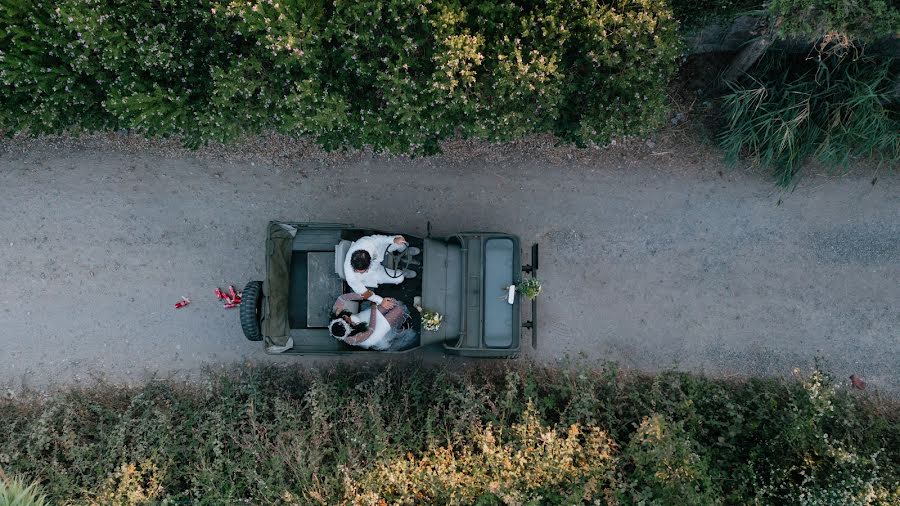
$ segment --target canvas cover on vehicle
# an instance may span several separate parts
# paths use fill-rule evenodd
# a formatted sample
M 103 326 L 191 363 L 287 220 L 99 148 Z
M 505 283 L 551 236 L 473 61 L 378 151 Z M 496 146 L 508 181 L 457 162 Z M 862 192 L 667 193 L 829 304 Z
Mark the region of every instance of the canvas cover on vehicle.
M 266 243 L 266 261 L 267 271 L 263 289 L 267 302 L 263 309 L 263 317 L 261 323 L 261 329 L 268 351 L 273 352 L 284 351 L 291 347 L 288 306 L 291 259 L 293 239 L 297 232 L 297 228 L 291 225 L 277 222 L 270 222 L 268 229 L 268 237 Z

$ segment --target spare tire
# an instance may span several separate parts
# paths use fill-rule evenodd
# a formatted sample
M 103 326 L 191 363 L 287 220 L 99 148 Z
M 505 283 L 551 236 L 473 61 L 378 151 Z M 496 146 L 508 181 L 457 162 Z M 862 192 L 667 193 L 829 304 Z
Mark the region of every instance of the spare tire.
M 240 307 L 240 320 L 242 329 L 246 338 L 251 341 L 261 341 L 262 337 L 260 327 L 261 311 L 262 281 L 250 281 L 245 287 L 242 293 Z

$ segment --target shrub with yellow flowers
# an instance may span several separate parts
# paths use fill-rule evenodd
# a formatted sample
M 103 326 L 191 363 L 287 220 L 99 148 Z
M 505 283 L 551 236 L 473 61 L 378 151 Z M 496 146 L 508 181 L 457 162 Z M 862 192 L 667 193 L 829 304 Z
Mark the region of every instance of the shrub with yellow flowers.
M 327 149 L 367 146 L 396 153 L 437 153 L 441 141 L 456 136 L 504 141 L 535 133 L 550 133 L 574 143 L 603 143 L 616 136 L 644 133 L 662 123 L 667 110 L 666 89 L 681 50 L 675 21 L 665 0 L 548 0 L 521 4 L 491 0 L 350 0 L 295 2 L 276 0 L 200 0 L 192 2 L 151 1 L 63 0 L 54 4 L 30 1 L 12 3 L 0 10 L 0 128 L 12 132 L 51 133 L 74 129 L 91 131 L 129 129 L 151 136 L 179 136 L 189 146 L 268 131 L 311 136 Z
M 529 403 L 520 423 L 515 423 L 506 431 L 491 424 L 476 429 L 472 438 L 464 443 L 433 448 L 418 457 L 411 455 L 382 463 L 358 481 L 348 476 L 346 480 L 346 500 L 353 504 L 362 505 L 427 503 L 465 505 L 491 496 L 505 504 L 540 504 L 552 499 L 552 504 L 571 504 L 603 498 L 605 490 L 609 490 L 614 476 L 616 446 L 609 436 L 597 427 L 583 427 L 574 423 L 564 430 L 543 424 L 539 419 L 533 404 Z

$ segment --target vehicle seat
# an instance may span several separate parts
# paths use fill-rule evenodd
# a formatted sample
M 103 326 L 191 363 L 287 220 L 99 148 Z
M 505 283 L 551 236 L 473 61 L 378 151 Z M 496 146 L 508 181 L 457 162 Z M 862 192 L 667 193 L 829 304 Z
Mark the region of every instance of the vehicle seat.
M 344 265 L 346 257 L 350 249 L 352 242 L 348 240 L 341 240 L 335 247 L 335 254 L 334 258 L 335 272 L 342 280 L 345 280 Z

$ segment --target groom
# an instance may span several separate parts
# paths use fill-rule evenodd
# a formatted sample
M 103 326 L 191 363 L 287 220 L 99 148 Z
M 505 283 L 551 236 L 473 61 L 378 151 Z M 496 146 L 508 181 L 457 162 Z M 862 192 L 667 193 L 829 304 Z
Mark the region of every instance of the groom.
M 374 293 L 370 288 L 376 288 L 381 284 L 400 284 L 406 279 L 415 277 L 417 273 L 408 269 L 401 271 L 390 269 L 381 265 L 386 252 L 390 253 L 397 252 L 401 253 L 409 249 L 409 255 L 416 256 L 422 252 L 417 248 L 410 248 L 404 236 L 372 235 L 360 238 L 351 245 L 344 262 L 344 272 L 346 281 L 352 290 L 366 299 L 377 305 L 381 305 L 386 309 L 390 309 L 394 304 L 390 299 L 386 300 Z

